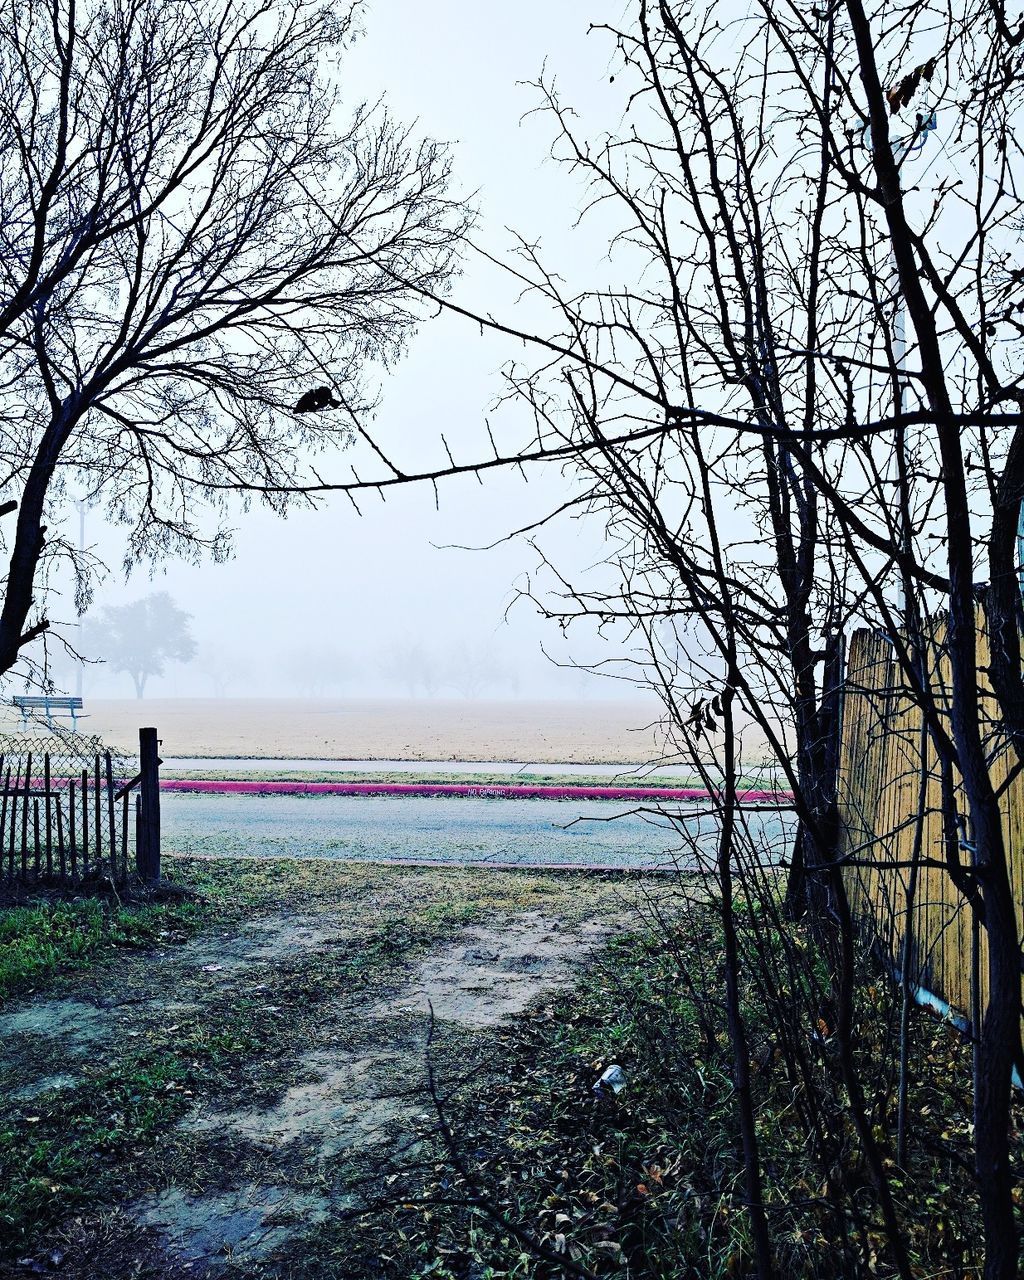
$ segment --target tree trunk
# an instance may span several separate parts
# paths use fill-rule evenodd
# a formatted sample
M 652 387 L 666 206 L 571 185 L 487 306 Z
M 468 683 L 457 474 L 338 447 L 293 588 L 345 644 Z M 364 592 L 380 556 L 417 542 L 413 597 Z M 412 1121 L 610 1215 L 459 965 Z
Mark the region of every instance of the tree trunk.
M 8 671 L 18 662 L 23 645 L 46 626 L 44 622 L 28 629 L 27 623 L 32 606 L 35 575 L 45 539 L 44 513 L 47 490 L 52 477 L 59 447 L 57 440 L 59 434 L 55 424 L 51 423 L 30 470 L 20 499 L 14 539 L 10 557 L 3 606 L 0 616 L 0 675 Z

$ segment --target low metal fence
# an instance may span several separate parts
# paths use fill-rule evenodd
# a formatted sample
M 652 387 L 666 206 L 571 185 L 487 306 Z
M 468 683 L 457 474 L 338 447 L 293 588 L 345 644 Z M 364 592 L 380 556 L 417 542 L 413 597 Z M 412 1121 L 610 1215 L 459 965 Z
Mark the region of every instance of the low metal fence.
M 18 884 L 107 882 L 122 887 L 135 873 L 150 881 L 159 878 L 159 804 L 155 730 L 141 730 L 139 763 L 106 747 L 100 739 L 51 728 L 45 733 L 0 734 L 0 883 Z

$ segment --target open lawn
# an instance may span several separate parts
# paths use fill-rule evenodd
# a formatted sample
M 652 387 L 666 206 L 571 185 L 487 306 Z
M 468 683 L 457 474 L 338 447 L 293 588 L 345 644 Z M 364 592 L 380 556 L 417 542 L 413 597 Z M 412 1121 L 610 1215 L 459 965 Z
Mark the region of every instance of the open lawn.
M 286 699 L 168 699 L 108 701 L 88 700 L 88 729 L 123 747 L 136 745 L 139 723 L 155 724 L 161 732 L 163 754 L 190 756 L 321 757 L 329 759 L 439 759 L 609 762 L 650 760 L 661 752 L 660 735 L 649 727 L 660 711 L 656 703 L 467 702 L 454 700 Z
M 139 725 L 155 725 L 160 731 L 164 756 L 501 761 L 548 763 L 645 763 L 663 758 L 667 746 L 659 725 L 661 706 L 655 700 L 571 702 L 331 699 L 180 699 L 110 700 L 86 699 L 82 731 L 103 737 L 111 746 L 130 752 L 137 751 Z M 746 756 L 752 763 L 764 755 L 759 738 L 747 734 Z

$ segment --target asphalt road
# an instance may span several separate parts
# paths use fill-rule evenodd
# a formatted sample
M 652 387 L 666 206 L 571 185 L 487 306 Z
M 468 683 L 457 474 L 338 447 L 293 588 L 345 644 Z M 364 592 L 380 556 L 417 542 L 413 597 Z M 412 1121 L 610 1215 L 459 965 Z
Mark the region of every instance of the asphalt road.
M 650 814 L 631 812 L 628 804 L 605 801 L 349 796 L 262 796 L 164 792 L 161 797 L 163 843 L 166 850 L 191 855 L 331 858 L 377 861 L 384 860 L 630 869 L 664 869 L 692 867 L 698 857 L 714 857 L 718 826 L 709 814 L 689 817 L 678 823 Z M 786 852 L 791 815 L 761 811 L 749 813 L 749 829 L 765 861 L 775 861 Z M 695 816 L 697 805 L 671 805 L 666 810 Z

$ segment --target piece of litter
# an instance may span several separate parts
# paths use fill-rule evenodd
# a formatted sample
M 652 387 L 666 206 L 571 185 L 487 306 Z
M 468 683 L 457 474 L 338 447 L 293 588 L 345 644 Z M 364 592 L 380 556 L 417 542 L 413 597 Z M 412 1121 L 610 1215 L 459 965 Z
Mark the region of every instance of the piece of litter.
M 609 1090 L 616 1095 L 627 1084 L 627 1078 L 622 1068 L 617 1064 L 610 1064 L 592 1087 L 592 1091 L 599 1095 L 603 1095 Z
M 202 972 L 217 972 L 222 970 L 224 966 L 220 964 L 211 964 L 202 966 Z

